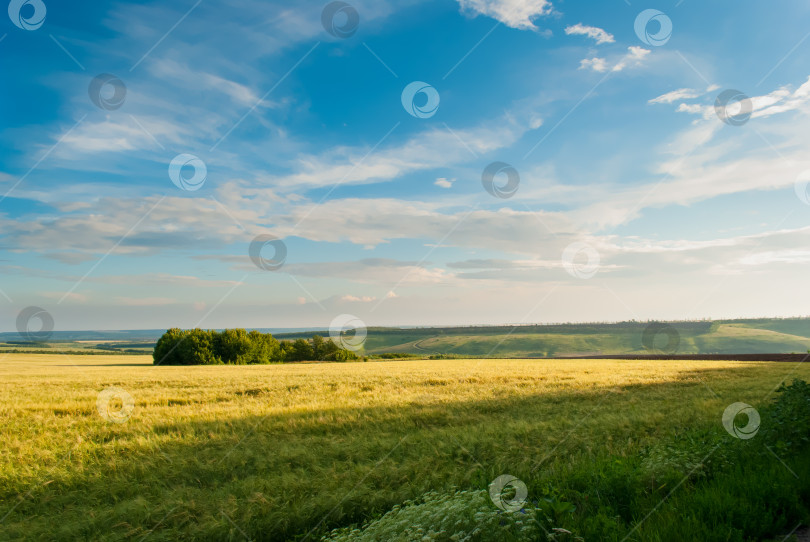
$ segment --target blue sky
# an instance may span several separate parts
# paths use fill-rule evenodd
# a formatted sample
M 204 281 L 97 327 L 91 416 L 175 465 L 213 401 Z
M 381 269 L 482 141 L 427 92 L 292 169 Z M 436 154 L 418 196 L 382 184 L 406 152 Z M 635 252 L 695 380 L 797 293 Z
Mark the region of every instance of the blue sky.
M 0 303 L 6 304 L 4 330 L 13 330 L 18 312 L 31 305 L 51 312 L 57 330 L 187 327 L 326 327 L 340 314 L 353 314 L 369 325 L 419 325 L 807 315 L 810 218 L 805 181 L 810 180 L 810 66 L 810 7 L 794 2 L 562 2 L 553 0 L 355 1 L 335 6 L 334 35 L 321 23 L 326 2 L 193 1 L 64 3 L 14 0 L 0 29 L 2 147 L 0 151 Z M 268 271 L 250 260 L 249 245 L 260 234 L 282 239 L 287 257 Z M 402 90 L 415 81 L 434 88 L 439 106 L 418 118 L 403 108 Z M 487 192 L 481 175 L 492 162 L 502 162 L 519 175 L 517 190 L 507 198 L 503 167 Z M 170 163 L 181 154 L 181 177 L 205 181 L 191 191 L 169 178 Z M 740 91 L 725 110 L 732 122 L 722 121 L 714 102 L 726 90 Z M 655 42 L 662 20 L 671 22 L 672 33 Z M 356 28 L 345 28 L 347 12 L 360 18 Z M 420 92 L 411 103 L 423 108 L 427 96 Z M 261 253 L 267 263 L 274 258 L 272 245 Z

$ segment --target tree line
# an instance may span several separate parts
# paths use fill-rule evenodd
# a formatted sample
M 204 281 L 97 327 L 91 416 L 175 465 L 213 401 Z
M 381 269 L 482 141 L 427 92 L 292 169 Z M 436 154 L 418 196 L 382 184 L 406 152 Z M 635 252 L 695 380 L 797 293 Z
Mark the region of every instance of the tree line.
M 185 330 L 173 328 L 166 331 L 156 343 L 153 353 L 154 365 L 203 365 L 226 364 L 259 364 L 316 360 L 325 361 L 349 361 L 359 359 L 355 352 L 342 348 L 332 340 L 315 334 L 311 339 L 300 338 L 293 341 L 279 341 L 270 334 L 254 330 L 249 332 L 244 329 L 227 329 L 222 331 L 197 329 Z

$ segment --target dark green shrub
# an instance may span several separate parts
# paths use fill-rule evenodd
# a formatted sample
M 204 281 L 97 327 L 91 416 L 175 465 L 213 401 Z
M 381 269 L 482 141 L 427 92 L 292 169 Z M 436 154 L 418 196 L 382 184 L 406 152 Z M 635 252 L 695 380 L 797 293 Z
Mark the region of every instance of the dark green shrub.
M 280 342 L 271 335 L 254 330 L 249 332 L 243 329 L 228 329 L 221 331 L 194 329 L 188 330 L 173 328 L 168 330 L 156 343 L 153 353 L 153 364 L 159 365 L 253 364 L 260 364 L 280 362 L 318 360 L 325 361 L 346 361 L 359 359 L 354 352 L 341 348 L 332 341 L 316 335 L 311 341 L 302 338 L 292 342 L 286 341 Z
M 296 339 L 292 345 L 289 361 L 303 361 L 316 359 L 315 358 L 314 350 L 310 342 L 305 339 Z
M 215 346 L 216 354 L 225 364 L 247 364 L 253 347 L 252 341 L 245 329 L 227 329 L 215 334 Z
M 155 346 L 153 354 L 154 364 L 177 365 L 184 364 L 179 352 L 177 350 L 177 346 L 184 336 L 185 332 L 177 328 L 171 328 L 158 339 Z
M 266 334 L 253 330 L 248 335 L 251 345 L 251 349 L 249 354 L 247 363 L 256 364 L 263 364 L 281 360 L 280 347 L 279 342 L 270 334 Z
M 373 355 L 374 358 L 385 359 L 413 359 L 423 357 L 417 354 L 407 353 L 393 353 L 387 352 L 389 353 L 385 353 L 377 354 Z
M 792 454 L 805 447 L 810 443 L 810 386 L 807 382 L 800 380 L 796 380 L 789 386 L 783 385 L 776 391 L 780 394 L 776 399 L 773 405 L 763 414 L 763 436 L 776 450 Z
M 208 330 L 194 329 L 184 332 L 185 336 L 180 340 L 175 351 L 178 352 L 183 364 L 190 365 L 203 365 L 218 364 L 223 363 L 215 351 L 215 332 Z

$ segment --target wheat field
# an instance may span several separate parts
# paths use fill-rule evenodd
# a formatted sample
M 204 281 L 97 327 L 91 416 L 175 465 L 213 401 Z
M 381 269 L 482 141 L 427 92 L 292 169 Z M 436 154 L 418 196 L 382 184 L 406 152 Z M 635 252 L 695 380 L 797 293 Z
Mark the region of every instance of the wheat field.
M 0 364 L 0 414 L 3 446 L 0 455 L 0 539 L 97 540 L 231 540 L 317 540 L 332 528 L 360 523 L 426 491 L 484 487 L 504 472 L 529 480 L 535 488 L 576 464 L 605 456 L 630 457 L 654 442 L 689 428 L 719 428 L 723 409 L 735 400 L 762 406 L 785 378 L 810 379 L 810 367 L 771 363 L 591 360 L 453 360 L 235 366 L 153 367 L 149 356 L 91 356 L 8 354 Z

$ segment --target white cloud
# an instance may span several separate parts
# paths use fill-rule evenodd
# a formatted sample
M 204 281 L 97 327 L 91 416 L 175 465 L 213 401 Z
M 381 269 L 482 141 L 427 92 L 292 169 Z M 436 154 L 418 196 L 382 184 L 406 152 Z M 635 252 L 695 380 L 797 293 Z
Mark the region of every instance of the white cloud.
M 791 147 L 779 143 L 781 158 L 756 140 L 761 152 L 752 153 L 737 145 L 737 139 L 710 147 L 710 141 L 723 126 L 717 118 L 707 118 L 674 137 L 666 152 L 675 156 L 649 168 L 652 179 L 643 183 L 578 185 L 577 191 L 544 179 L 549 175 L 541 171 L 531 173 L 536 182 L 525 186 L 545 186 L 536 209 L 562 202 L 567 210 L 524 212 L 508 209 L 479 209 L 468 214 L 462 206 L 474 204 L 473 198 L 424 201 L 389 198 L 346 198 L 326 201 L 311 213 L 315 203 L 302 196 L 281 198 L 260 182 L 224 181 L 217 187 L 216 198 L 229 210 L 227 214 L 216 202 L 208 198 L 168 197 L 152 210 L 147 221 L 140 220 L 159 199 L 155 197 L 129 198 L 102 198 L 81 206 L 67 205 L 71 212 L 44 220 L 11 219 L 0 217 L 0 226 L 8 245 L 43 254 L 74 251 L 78 254 L 102 254 L 124 237 L 114 254 L 141 254 L 179 248 L 194 251 L 214 250 L 236 243 L 246 243 L 256 234 L 267 231 L 282 237 L 294 236 L 316 242 L 349 243 L 371 248 L 398 239 L 436 240 L 445 232 L 452 232 L 445 245 L 518 254 L 535 254 L 558 245 L 536 231 L 552 231 L 567 242 L 580 232 L 626 223 L 638 217 L 645 208 L 684 205 L 738 192 L 782 189 L 793 183 L 803 162 L 807 139 L 803 124 L 791 118 L 781 123 L 780 132 L 788 125 L 797 132 Z M 793 93 L 781 89 L 753 102 L 770 115 L 801 108 L 810 97 L 810 83 L 806 83 Z M 421 281 L 444 280 L 441 269 L 377 265 L 376 276 L 396 281 L 407 273 Z M 462 131 L 475 148 L 508 144 L 489 139 L 483 127 Z M 445 140 L 429 130 L 425 149 L 439 141 L 462 156 L 467 152 L 450 133 Z M 192 277 L 146 277 L 140 282 L 204 286 Z M 386 156 L 405 158 L 414 143 L 408 140 L 403 146 L 385 150 Z M 504 132 L 513 142 L 526 128 L 512 124 Z M 403 162 L 401 171 L 412 171 L 429 165 Z M 446 167 L 451 161 L 429 159 L 426 163 Z M 234 253 L 242 265 L 250 266 L 243 253 Z M 714 117 L 713 106 L 704 106 L 702 111 Z M 244 231 L 233 219 L 256 230 Z M 354 269 L 341 276 L 350 281 Z M 132 223 L 141 225 L 127 235 Z M 768 135 L 766 124 L 759 131 Z M 360 154 L 356 148 L 347 154 Z
M 608 70 L 607 62 L 605 58 L 594 57 L 589 59 L 583 59 L 580 61 L 580 65 L 579 69 L 590 69 L 597 72 L 604 72 Z
M 177 125 L 158 116 L 144 115 L 140 114 L 136 117 L 108 117 L 95 122 L 86 120 L 72 129 L 64 128 L 63 134 L 55 135 L 54 139 L 62 141 L 55 149 L 54 155 L 66 161 L 83 161 L 82 166 L 85 167 L 88 154 L 98 155 L 99 153 L 112 152 L 116 153 L 159 149 L 156 139 L 164 144 L 179 143 L 190 138 L 194 135 L 185 127 Z
M 292 264 L 285 265 L 281 270 L 295 276 L 344 281 L 356 283 L 376 285 L 385 287 L 388 293 L 384 294 L 384 298 L 397 297 L 390 295 L 390 289 L 393 285 L 408 286 L 420 286 L 438 284 L 444 282 L 453 277 L 453 274 L 442 268 L 432 266 L 427 262 L 402 261 L 382 258 L 371 258 L 362 260 L 342 262 L 338 261 Z M 361 302 L 372 301 L 377 298 L 368 298 L 347 295 L 340 298 L 346 301 Z
M 678 112 L 686 112 L 692 114 L 698 114 L 705 109 L 703 105 L 697 104 L 691 104 L 681 103 L 676 110 Z
M 481 14 L 495 19 L 512 28 L 536 30 L 533 20 L 551 12 L 552 6 L 549 0 L 458 0 L 462 11 L 471 12 L 476 15 Z
M 584 35 L 595 40 L 597 44 L 610 43 L 614 43 L 615 41 L 614 36 L 602 29 L 597 27 L 588 26 L 578 23 L 578 24 L 566 27 L 564 32 L 568 35 Z
M 619 72 L 629 67 L 636 67 L 641 65 L 646 57 L 650 52 L 650 50 L 635 46 L 630 46 L 627 53 L 610 66 L 611 62 L 604 58 L 598 57 L 587 58 L 580 61 L 579 69 L 589 69 L 600 73 L 608 71 Z
M 690 99 L 700 97 L 702 93 L 693 89 L 687 88 L 682 88 L 664 94 L 652 99 L 648 100 L 648 103 L 653 104 L 669 104 L 679 100 Z
M 341 301 L 356 302 L 362 302 L 366 303 L 375 301 L 378 298 L 370 296 L 359 296 L 361 297 L 350 295 L 345 295 L 340 298 Z
M 651 51 L 637 46 L 630 46 L 626 55 L 622 57 L 618 63 L 612 67 L 612 71 L 617 72 L 622 70 L 627 67 L 635 67 L 640 66 L 645 58 Z
M 639 217 L 645 208 L 658 208 L 676 205 L 688 206 L 698 202 L 737 193 L 779 190 L 792 189 L 800 172 L 810 166 L 806 155 L 808 118 L 790 116 L 776 126 L 764 124 L 747 134 L 742 131 L 737 137 L 712 144 L 712 140 L 725 126 L 715 116 L 712 106 L 704 106 L 701 111 L 706 117 L 696 121 L 686 130 L 676 135 L 667 149 L 674 157 L 658 164 L 652 173 L 653 179 L 646 183 L 625 188 L 604 189 L 600 192 L 598 186 L 593 189 L 603 197 L 588 205 L 574 210 L 568 217 L 577 225 L 596 224 L 598 228 L 625 224 Z M 784 136 L 787 127 L 796 131 L 796 136 L 778 142 L 778 152 L 767 146 L 763 147 L 760 137 L 773 131 Z
M 785 250 L 765 251 L 754 254 L 746 255 L 738 261 L 742 265 L 752 266 L 765 265 L 773 263 L 790 264 L 804 264 L 810 262 L 810 251 L 798 249 L 783 249 Z
M 301 205 L 290 209 L 287 214 L 278 216 L 274 233 L 280 236 L 294 235 L 314 241 L 329 242 L 349 241 L 360 246 L 376 246 L 398 239 L 426 239 L 436 241 L 444 234 L 451 232 L 446 239 L 448 245 L 531 253 L 539 249 L 548 239 L 537 231 L 541 219 L 559 236 L 574 230 L 571 224 L 561 213 L 520 211 L 504 208 L 496 210 L 471 210 L 462 209 L 449 213 L 438 203 L 419 201 L 404 201 L 392 198 L 345 198 L 346 199 L 325 202 L 318 207 L 318 211 L 304 218 L 310 205 Z
M 437 186 L 444 188 L 451 188 L 453 184 L 456 180 L 456 178 L 449 179 L 442 177 L 435 179 L 437 180 L 433 183 Z
M 765 95 L 750 97 L 751 113 L 751 118 L 762 118 L 797 110 L 804 110 L 810 101 L 810 76 L 802 85 L 794 91 L 790 90 L 788 86 L 781 87 Z M 712 118 L 715 114 L 715 107 L 713 103 L 710 105 L 680 104 L 677 111 L 700 115 L 707 119 Z
M 803 108 L 810 100 L 810 76 L 806 81 L 792 93 L 785 87 L 773 92 L 766 96 L 751 98 L 753 105 L 753 112 L 752 117 L 765 117 Z
M 273 102 L 260 99 L 259 95 L 251 89 L 244 85 L 207 72 L 192 70 L 188 65 L 169 59 L 160 59 L 149 65 L 151 74 L 163 81 L 171 80 L 177 87 L 182 88 L 187 92 L 197 92 L 202 89 L 209 91 L 217 91 L 231 98 L 235 103 L 245 107 L 263 106 L 270 107 L 277 105 Z
M 132 151 L 136 149 L 141 149 L 153 144 L 148 135 L 141 130 L 133 123 L 126 123 L 114 122 L 108 119 L 104 121 L 78 127 L 68 134 L 62 140 L 62 157 L 71 157 L 76 160 L 86 158 L 85 154 L 91 153 Z
M 499 118 L 486 120 L 473 127 L 454 129 L 452 133 L 442 128 L 430 128 L 413 136 L 397 147 L 381 148 L 369 155 L 370 147 L 336 147 L 318 155 L 299 155 L 291 166 L 294 172 L 284 176 L 268 178 L 268 182 L 283 189 L 300 191 L 301 187 L 331 186 L 337 184 L 363 184 L 393 180 L 407 173 L 468 162 L 470 150 L 480 155 L 512 145 L 527 131 L 538 124 L 535 116 L 527 123 L 524 116 L 519 117 L 507 114 Z
M 701 241 L 663 241 L 637 240 L 618 247 L 617 254 L 631 257 L 638 256 L 648 259 L 646 266 L 655 261 L 683 262 L 684 266 L 706 269 L 711 274 L 721 275 L 740 274 L 742 266 L 750 268 L 781 267 L 791 264 L 805 264 L 810 261 L 810 250 L 799 248 L 807 245 L 810 240 L 810 227 L 803 228 L 767 231 L 755 234 Z M 747 269 L 744 273 L 754 273 L 754 269 Z M 767 272 L 767 268 L 760 271 Z

